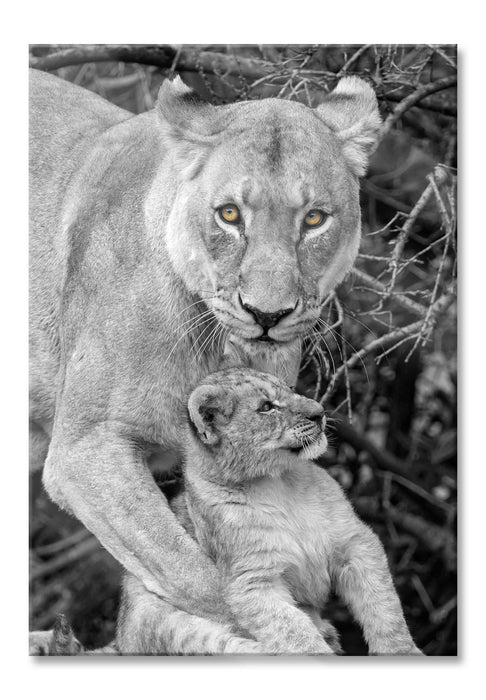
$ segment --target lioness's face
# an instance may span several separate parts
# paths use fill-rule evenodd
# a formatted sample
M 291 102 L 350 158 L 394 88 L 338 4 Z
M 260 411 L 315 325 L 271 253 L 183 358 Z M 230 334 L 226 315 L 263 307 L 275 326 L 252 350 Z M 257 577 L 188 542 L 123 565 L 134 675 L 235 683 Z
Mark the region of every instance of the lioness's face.
M 251 346 L 256 343 L 287 343 L 304 334 L 316 323 L 324 297 L 348 272 L 357 253 L 360 234 L 360 216 L 357 177 L 336 134 L 315 111 L 297 103 L 271 99 L 215 108 L 212 117 L 222 122 L 215 134 L 185 150 L 192 159 L 179 186 L 169 221 L 167 240 L 171 258 L 190 291 L 201 297 L 235 341 Z M 201 113 L 197 128 L 201 128 Z

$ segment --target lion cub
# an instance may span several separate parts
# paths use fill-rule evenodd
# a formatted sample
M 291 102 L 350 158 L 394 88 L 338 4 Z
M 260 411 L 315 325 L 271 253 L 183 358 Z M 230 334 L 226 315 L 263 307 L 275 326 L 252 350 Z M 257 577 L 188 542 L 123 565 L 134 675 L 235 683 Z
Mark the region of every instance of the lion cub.
M 192 392 L 188 405 L 190 424 L 185 463 L 185 491 L 174 506 L 178 517 L 219 569 L 223 583 L 222 596 L 234 620 L 234 628 L 179 611 L 149 592 L 130 574 L 126 579 L 117 640 L 121 653 L 166 653 L 193 654 L 216 653 L 332 654 L 335 647 L 325 640 L 326 630 L 333 639 L 333 626 L 320 620 L 316 611 L 322 609 L 332 588 L 340 595 L 362 627 L 371 654 L 420 654 L 410 635 L 388 567 L 385 552 L 377 536 L 357 517 L 337 482 L 310 460 L 325 452 L 327 442 L 324 432 L 325 421 L 321 404 L 298 395 L 271 375 L 247 369 L 230 369 L 213 374 Z

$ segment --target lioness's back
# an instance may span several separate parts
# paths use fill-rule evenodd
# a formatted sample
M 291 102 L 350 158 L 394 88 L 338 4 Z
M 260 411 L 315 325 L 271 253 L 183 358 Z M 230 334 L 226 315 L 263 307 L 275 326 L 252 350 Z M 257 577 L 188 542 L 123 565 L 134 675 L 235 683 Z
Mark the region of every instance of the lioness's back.
M 68 252 L 63 238 L 62 223 L 66 202 L 66 193 L 74 176 L 89 153 L 98 135 L 113 125 L 130 118 L 131 114 L 112 105 L 93 93 L 51 75 L 31 69 L 29 77 L 30 105 L 29 125 L 30 129 L 29 153 L 30 165 L 30 279 L 31 301 L 29 318 L 30 322 L 31 401 L 33 418 L 46 422 L 52 416 L 55 388 L 54 383 L 59 361 L 58 320 L 60 286 Z
M 30 112 L 29 117 L 30 140 L 29 144 L 32 238 L 34 246 L 39 229 L 45 236 L 53 235 L 64 193 L 72 174 L 83 160 L 96 136 L 111 126 L 130 117 L 129 113 L 114 106 L 87 90 L 40 71 L 30 70 L 29 95 Z
M 35 157 L 46 151 L 52 155 L 70 150 L 85 134 L 86 138 L 134 115 L 115 106 L 92 92 L 44 72 L 31 69 L 29 75 L 30 137 L 30 153 Z

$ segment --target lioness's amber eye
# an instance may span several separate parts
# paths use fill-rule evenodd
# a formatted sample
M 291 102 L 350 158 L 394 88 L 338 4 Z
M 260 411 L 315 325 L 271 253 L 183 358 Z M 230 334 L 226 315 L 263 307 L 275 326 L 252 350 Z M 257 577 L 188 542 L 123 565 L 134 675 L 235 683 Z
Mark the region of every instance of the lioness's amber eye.
M 231 224 L 235 224 L 239 223 L 240 219 L 240 214 L 239 210 L 237 206 L 233 204 L 227 204 L 219 209 L 218 211 L 221 218 L 224 221 Z
M 266 401 L 262 403 L 259 408 L 259 412 L 270 412 L 274 407 L 274 406 L 270 401 Z
M 325 219 L 325 215 L 322 211 L 318 210 L 310 210 L 305 217 L 304 222 L 307 227 L 316 227 L 323 223 L 324 219 Z

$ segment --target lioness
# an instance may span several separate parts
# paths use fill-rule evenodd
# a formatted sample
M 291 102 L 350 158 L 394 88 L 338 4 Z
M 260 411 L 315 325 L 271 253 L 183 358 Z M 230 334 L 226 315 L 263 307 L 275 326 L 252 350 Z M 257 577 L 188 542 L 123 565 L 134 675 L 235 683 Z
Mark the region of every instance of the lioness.
M 300 360 L 301 340 L 317 320 L 324 297 L 347 274 L 357 253 L 360 235 L 359 184 L 380 123 L 375 94 L 364 81 L 345 77 L 316 110 L 294 102 L 271 99 L 215 107 L 198 100 L 180 79 L 163 82 L 156 109 L 136 117 L 93 94 L 50 75 L 31 71 L 30 102 L 31 223 L 31 426 L 34 463 L 45 461 L 43 484 L 54 501 L 80 519 L 112 554 L 151 591 L 189 613 L 205 616 L 221 613 L 221 581 L 215 565 L 177 521 L 147 468 L 147 458 L 157 450 L 179 455 L 185 420 L 184 400 L 203 377 L 216 369 L 224 346 L 247 358 L 247 364 L 272 372 L 294 385 Z

